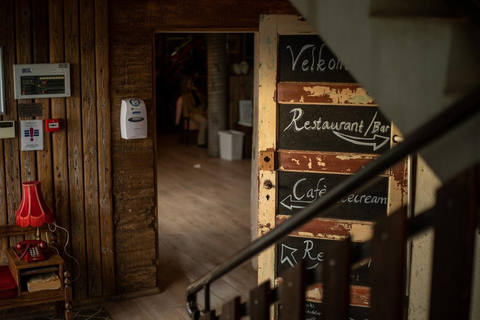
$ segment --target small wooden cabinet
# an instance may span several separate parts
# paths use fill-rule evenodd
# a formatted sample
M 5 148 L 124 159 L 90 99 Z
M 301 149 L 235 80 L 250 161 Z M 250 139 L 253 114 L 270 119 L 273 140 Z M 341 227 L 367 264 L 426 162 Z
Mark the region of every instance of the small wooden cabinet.
M 18 286 L 18 293 L 17 297 L 0 300 L 0 309 L 4 309 L 31 305 L 35 304 L 65 301 L 65 318 L 69 320 L 73 319 L 72 304 L 71 283 L 69 278 L 70 274 L 64 271 L 64 261 L 53 248 L 49 248 L 45 253 L 45 260 L 41 261 L 28 263 L 17 258 L 11 247 L 5 250 L 10 270 Z M 60 280 L 61 286 L 59 289 L 37 291 L 35 292 L 29 292 L 27 288 L 27 281 L 29 277 L 34 275 L 51 272 L 56 273 Z

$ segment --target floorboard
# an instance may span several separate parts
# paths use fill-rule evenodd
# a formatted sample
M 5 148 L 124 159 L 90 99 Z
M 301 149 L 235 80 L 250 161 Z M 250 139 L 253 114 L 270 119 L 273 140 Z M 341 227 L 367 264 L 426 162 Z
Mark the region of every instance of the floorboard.
M 188 286 L 194 281 L 227 259 L 233 256 L 250 242 L 250 180 L 251 160 L 231 161 L 210 157 L 207 150 L 193 145 L 187 146 L 181 145 L 178 134 L 160 134 L 157 145 L 157 171 L 158 181 L 157 186 L 159 223 L 159 262 L 160 294 L 124 301 L 106 304 L 105 307 L 114 320 L 126 320 L 147 319 L 164 320 L 189 319 L 185 307 L 185 293 Z M 213 283 L 211 287 L 211 305 L 218 308 L 224 303 L 239 295 L 244 302 L 249 292 L 256 284 L 256 271 L 252 268 L 250 263 L 246 263 L 223 278 Z M 198 297 L 199 304 L 203 305 L 203 294 Z

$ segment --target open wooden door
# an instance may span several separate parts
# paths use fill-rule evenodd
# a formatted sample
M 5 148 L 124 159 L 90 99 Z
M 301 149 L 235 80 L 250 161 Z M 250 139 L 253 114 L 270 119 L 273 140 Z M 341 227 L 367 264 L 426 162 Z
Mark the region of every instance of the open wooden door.
M 258 224 L 260 237 L 314 201 L 320 198 L 339 183 L 395 145 L 393 136 L 401 136 L 390 122 L 383 116 L 375 102 L 348 72 L 340 60 L 335 57 L 306 21 L 297 16 L 268 15 L 261 17 L 259 37 L 259 82 L 258 125 L 259 175 L 259 205 Z M 388 170 L 366 189 L 346 196 L 335 206 L 283 239 L 275 246 L 260 255 L 258 262 L 259 283 L 269 279 L 278 284 L 285 269 L 305 259 L 309 268 L 314 268 L 324 261 L 324 251 L 334 241 L 350 236 L 354 242 L 364 242 L 371 237 L 375 221 L 391 213 L 407 202 L 406 160 L 392 170 Z M 350 317 L 356 319 L 368 319 L 369 293 L 369 269 L 374 262 L 366 260 L 363 265 L 352 272 L 351 281 Z M 318 285 L 307 291 L 306 319 L 321 319 L 322 286 Z M 281 305 L 276 312 L 281 316 Z

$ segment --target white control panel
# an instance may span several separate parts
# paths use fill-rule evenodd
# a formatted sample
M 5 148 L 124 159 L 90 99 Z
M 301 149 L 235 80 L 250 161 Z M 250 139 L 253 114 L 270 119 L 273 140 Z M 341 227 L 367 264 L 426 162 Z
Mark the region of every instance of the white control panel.
M 123 139 L 139 139 L 147 137 L 147 118 L 146 107 L 144 101 L 140 99 L 133 98 L 122 100 L 121 107 L 120 123 L 121 131 L 121 135 Z
M 14 65 L 14 79 L 15 99 L 53 98 L 58 97 L 70 97 L 71 93 L 70 88 L 70 65 L 67 63 L 54 63 L 50 64 L 18 64 Z

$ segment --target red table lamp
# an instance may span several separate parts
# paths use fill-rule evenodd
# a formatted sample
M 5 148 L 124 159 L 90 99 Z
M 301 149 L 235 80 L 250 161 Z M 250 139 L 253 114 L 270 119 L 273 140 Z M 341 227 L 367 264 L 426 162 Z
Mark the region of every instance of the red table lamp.
M 16 212 L 16 223 L 22 227 L 29 227 L 27 226 L 37 227 L 37 238 L 39 238 L 39 232 L 38 227 L 39 227 L 46 223 L 52 223 L 54 220 L 53 210 L 47 205 L 42 194 L 40 186 L 41 186 L 41 181 L 28 181 L 23 183 L 23 197 L 19 208 Z

